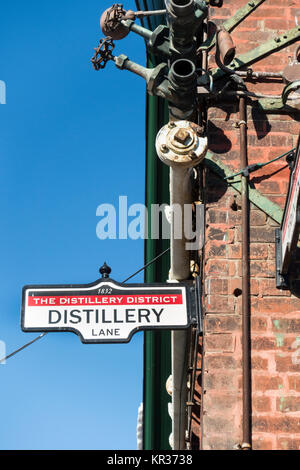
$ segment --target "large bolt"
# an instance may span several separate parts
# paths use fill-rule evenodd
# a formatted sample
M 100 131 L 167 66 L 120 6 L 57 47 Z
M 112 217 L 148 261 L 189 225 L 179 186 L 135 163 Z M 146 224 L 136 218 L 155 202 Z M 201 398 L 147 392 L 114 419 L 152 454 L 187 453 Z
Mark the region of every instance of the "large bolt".
M 191 152 L 189 155 L 192 160 L 196 159 L 197 158 L 199 157 L 197 156 L 196 152 Z
M 190 136 L 189 132 L 187 130 L 183 129 L 179 129 L 174 136 L 174 139 L 178 141 L 180 143 L 184 145 L 186 144 L 187 140 Z
M 164 145 L 161 145 L 160 149 L 163 153 L 167 153 L 169 150 L 167 146 L 168 145 L 162 144 Z

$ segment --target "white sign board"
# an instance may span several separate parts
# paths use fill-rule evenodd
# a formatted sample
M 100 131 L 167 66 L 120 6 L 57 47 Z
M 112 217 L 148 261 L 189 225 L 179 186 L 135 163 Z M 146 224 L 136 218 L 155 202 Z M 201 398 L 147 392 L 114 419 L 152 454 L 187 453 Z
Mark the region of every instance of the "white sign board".
M 183 284 L 141 284 L 121 285 L 110 279 L 102 279 L 93 284 L 77 286 L 27 286 L 23 287 L 21 326 L 23 331 L 71 331 L 78 335 L 83 343 L 105 343 L 128 342 L 136 331 L 150 329 L 168 329 L 187 328 L 190 323 L 187 293 L 189 289 Z
M 291 252 L 295 249 L 299 235 L 299 221 L 297 216 L 299 203 L 300 189 L 300 169 L 299 146 L 299 142 L 297 147 L 295 164 L 291 175 L 290 184 L 281 230 L 281 272 L 286 273 L 288 269 L 288 263 Z

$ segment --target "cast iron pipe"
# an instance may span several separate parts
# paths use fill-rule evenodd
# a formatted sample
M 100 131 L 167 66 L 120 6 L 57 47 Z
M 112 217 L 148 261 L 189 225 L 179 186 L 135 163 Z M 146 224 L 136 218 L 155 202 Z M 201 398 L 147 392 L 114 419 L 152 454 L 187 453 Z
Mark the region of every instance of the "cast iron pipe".
M 251 361 L 251 344 L 250 321 L 250 315 L 249 262 L 249 207 L 248 184 L 248 177 L 242 174 L 241 181 L 242 213 L 242 356 L 243 378 L 243 441 L 241 445 L 241 449 L 246 450 L 250 450 L 252 445 L 251 440 Z M 241 97 L 239 101 L 239 111 L 240 123 L 239 121 L 240 135 L 241 167 L 242 169 L 248 166 L 247 147 L 247 112 L 246 97 Z
M 166 6 L 168 23 L 170 28 L 170 39 L 171 61 L 175 60 L 180 57 L 186 57 L 195 60 L 196 58 L 196 44 L 195 37 L 198 27 L 200 26 L 207 15 L 208 8 L 204 0 L 166 0 Z
M 170 101 L 169 108 L 171 119 L 178 120 L 188 120 L 192 121 L 194 120 L 197 107 L 197 79 L 196 68 L 193 62 L 187 59 L 177 59 L 171 66 L 169 74 L 169 90 L 171 91 L 172 99 L 168 100 Z M 171 104 L 175 102 L 175 105 Z
M 170 204 L 171 208 L 180 207 L 183 216 L 185 205 L 192 203 L 192 168 L 198 165 L 205 156 L 207 149 L 207 137 L 200 137 L 202 130 L 198 126 L 187 121 L 171 122 L 160 130 L 156 139 L 156 145 L 157 153 L 162 162 L 170 166 Z M 172 376 L 172 433 L 170 437 L 170 444 L 173 450 L 181 450 L 186 448 L 185 444 L 187 388 L 187 361 L 186 352 L 188 345 L 187 340 L 188 334 L 185 329 L 171 332 Z M 185 280 L 190 277 L 190 253 L 187 248 L 187 241 L 184 229 L 184 218 L 179 219 L 173 216 L 171 220 L 171 235 L 170 239 L 171 263 L 169 277 L 172 282 Z M 181 233 L 181 237 L 175 236 L 176 232 Z M 181 132 L 180 136 L 177 131 Z

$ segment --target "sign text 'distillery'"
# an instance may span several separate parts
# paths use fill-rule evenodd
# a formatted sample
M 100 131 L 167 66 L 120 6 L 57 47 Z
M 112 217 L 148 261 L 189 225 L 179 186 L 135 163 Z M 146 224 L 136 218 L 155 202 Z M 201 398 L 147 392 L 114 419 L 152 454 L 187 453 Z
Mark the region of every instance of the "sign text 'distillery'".
M 160 287 L 148 286 L 139 287 L 133 286 L 124 287 L 112 281 L 105 281 L 91 287 L 66 286 L 61 288 L 54 286 L 28 286 L 23 289 L 22 314 L 22 330 L 27 331 L 72 331 L 78 334 L 83 342 L 125 342 L 129 340 L 134 332 L 140 330 L 158 328 L 185 328 L 189 325 L 186 294 L 186 288 L 178 285 Z M 105 296 L 98 292 L 106 292 Z

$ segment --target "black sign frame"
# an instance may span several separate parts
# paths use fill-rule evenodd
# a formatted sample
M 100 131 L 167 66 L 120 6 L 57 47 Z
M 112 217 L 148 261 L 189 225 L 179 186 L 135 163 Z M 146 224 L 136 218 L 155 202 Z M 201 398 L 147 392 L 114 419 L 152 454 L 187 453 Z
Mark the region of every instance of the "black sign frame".
M 190 281 L 183 282 L 153 283 L 136 283 L 128 284 L 120 283 L 109 277 L 105 278 L 101 278 L 89 284 L 53 284 L 27 285 L 23 287 L 22 292 L 21 317 L 21 329 L 25 332 L 71 332 L 76 334 L 80 339 L 83 344 L 104 344 L 127 343 L 131 340 L 133 335 L 140 331 L 157 330 L 181 330 L 186 329 L 193 325 L 199 325 L 199 319 L 198 308 L 195 291 L 195 288 Z M 106 339 L 102 338 L 90 339 L 85 339 L 78 329 L 69 326 L 45 327 L 25 327 L 25 302 L 28 290 L 32 295 L 36 289 L 39 295 L 43 294 L 42 289 L 46 289 L 45 293 L 50 297 L 49 288 L 53 297 L 55 294 L 55 289 L 59 289 L 59 295 L 69 295 L 70 293 L 62 291 L 64 289 L 67 291 L 72 289 L 72 295 L 77 295 L 73 289 L 80 289 L 79 295 L 105 295 L 103 294 L 97 294 L 90 289 L 94 287 L 98 290 L 107 287 L 107 283 L 113 284 L 115 290 L 110 294 L 117 294 L 118 288 L 122 288 L 122 294 L 138 295 L 137 292 L 131 293 L 136 288 L 145 288 L 150 296 L 154 294 L 158 295 L 160 289 L 168 289 L 168 291 L 172 291 L 175 296 L 176 290 L 180 293 L 182 288 L 184 288 L 186 296 L 187 322 L 187 326 L 169 325 L 164 325 L 156 326 L 143 324 L 134 328 L 126 339 Z M 82 289 L 89 289 L 89 293 L 85 293 Z M 124 292 L 124 288 L 129 290 Z M 140 290 L 139 294 L 143 295 Z M 164 294 L 161 291 L 160 295 Z

